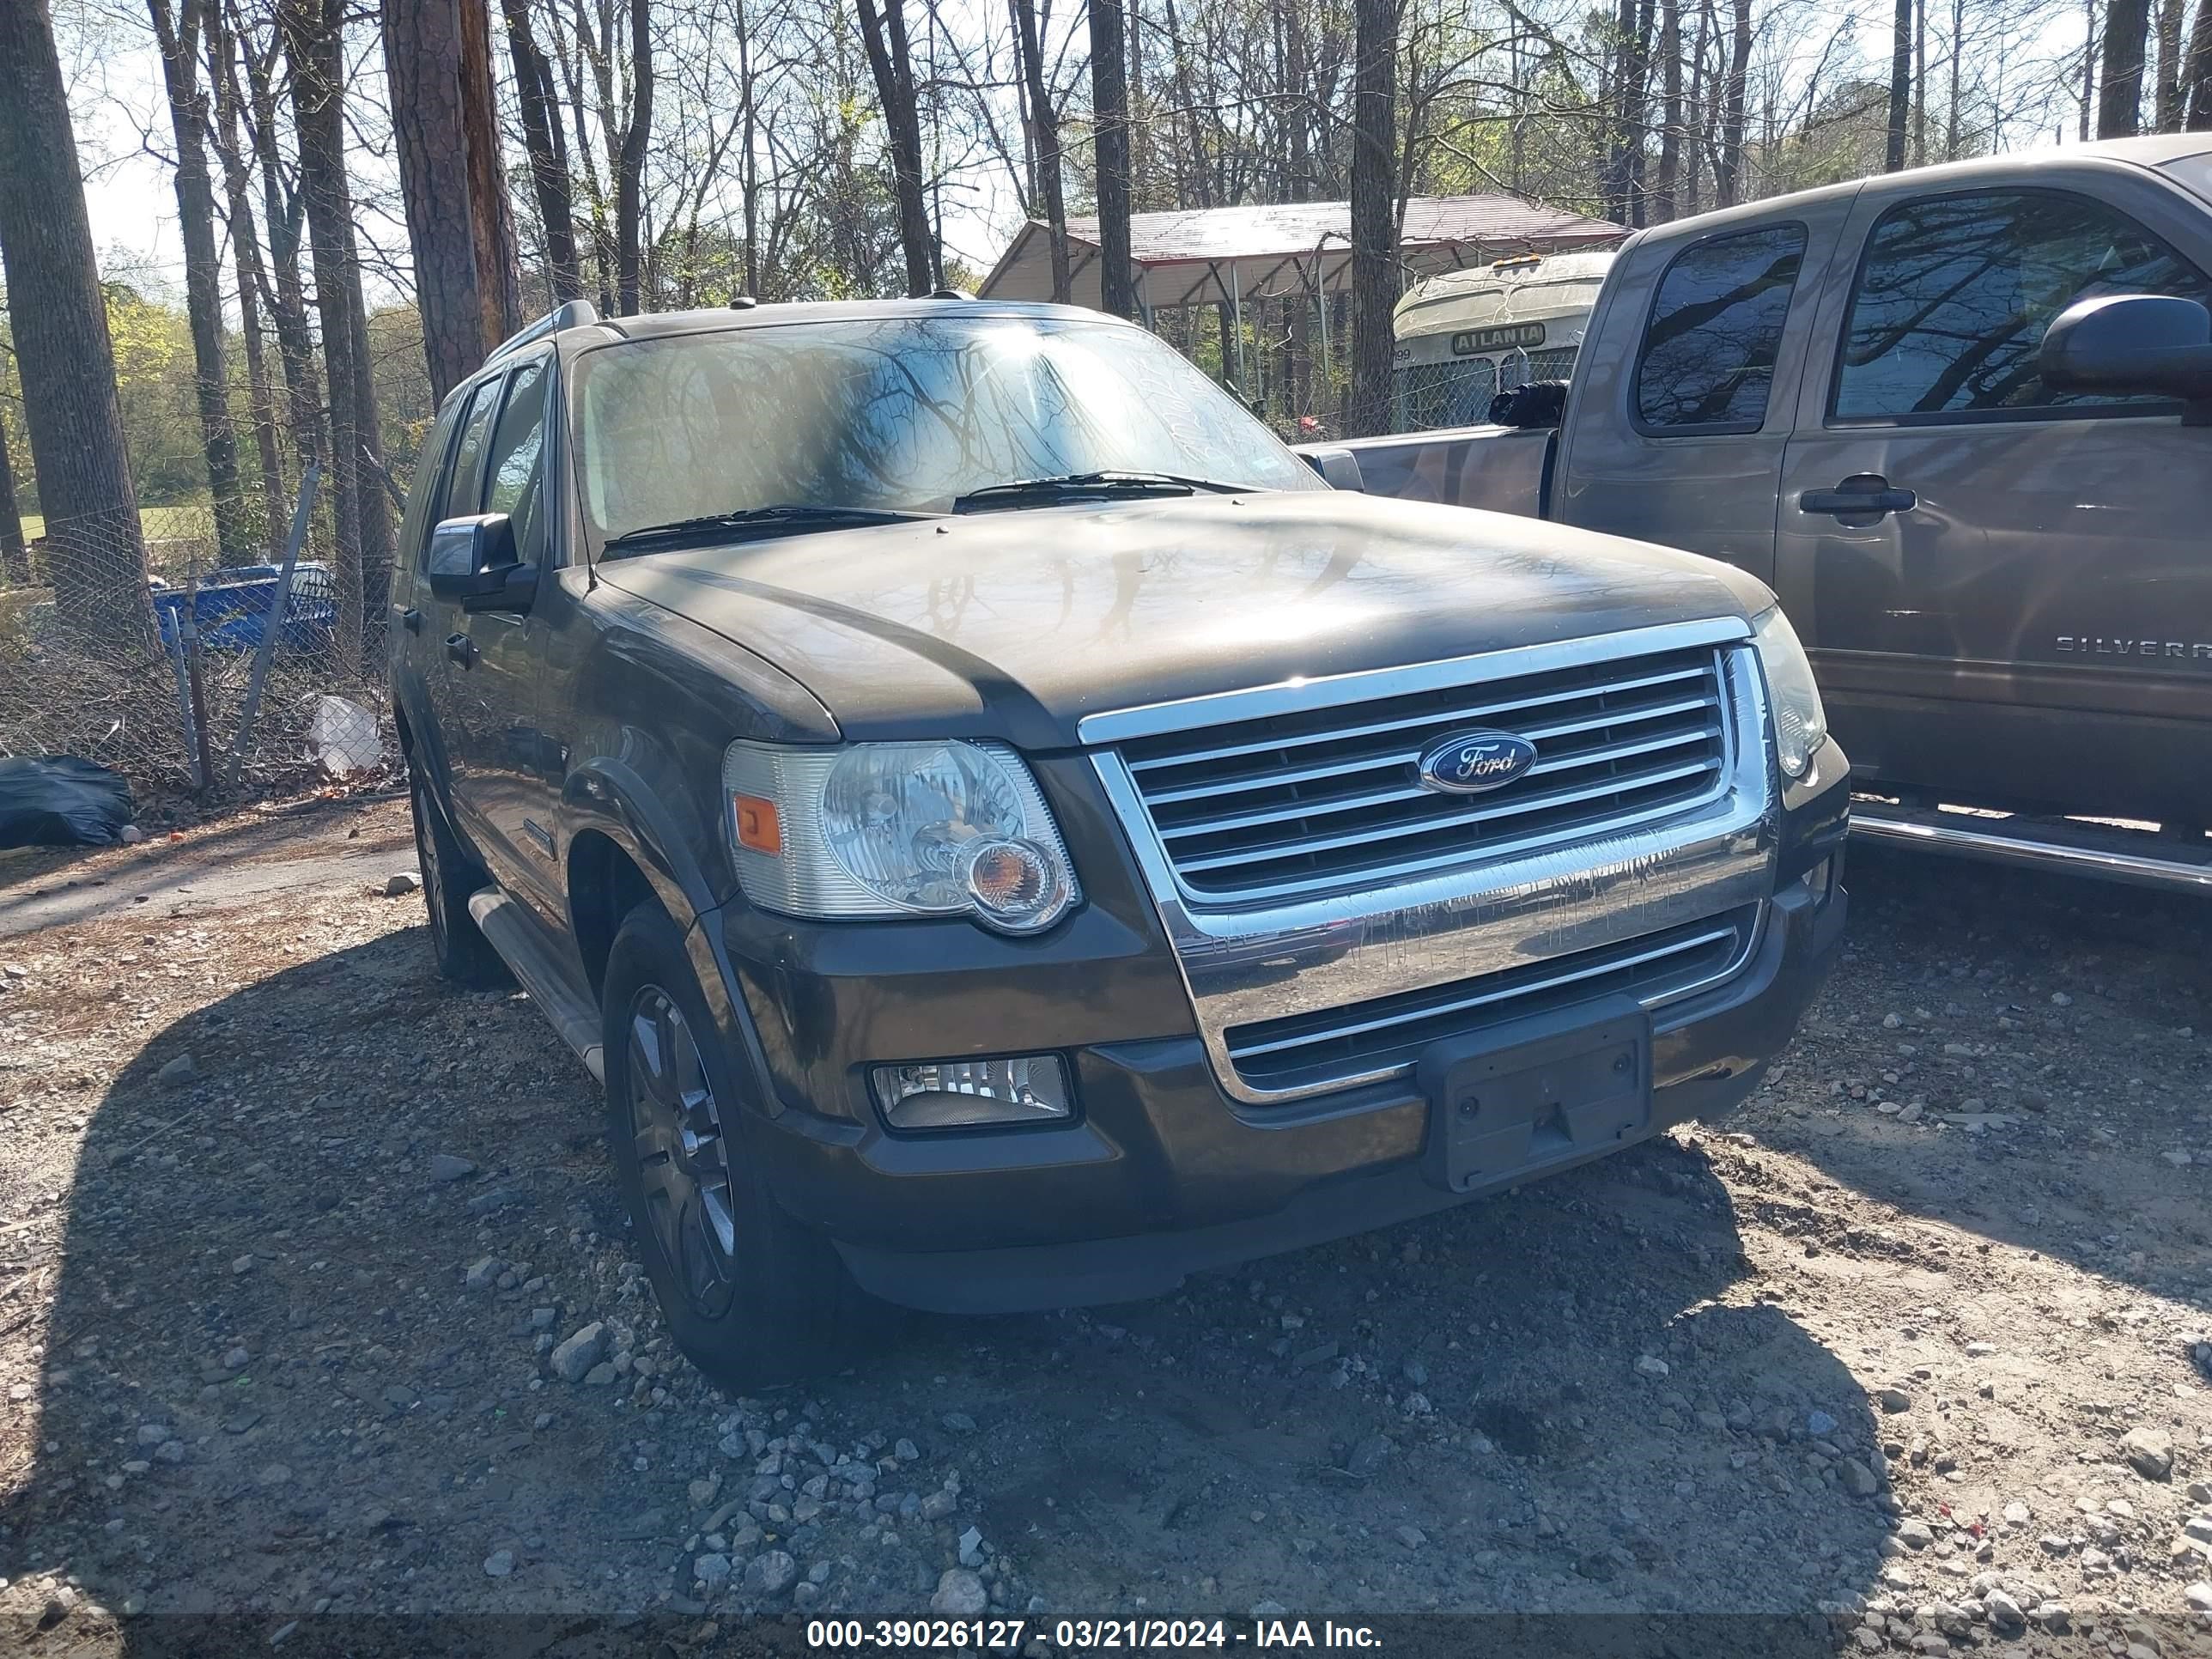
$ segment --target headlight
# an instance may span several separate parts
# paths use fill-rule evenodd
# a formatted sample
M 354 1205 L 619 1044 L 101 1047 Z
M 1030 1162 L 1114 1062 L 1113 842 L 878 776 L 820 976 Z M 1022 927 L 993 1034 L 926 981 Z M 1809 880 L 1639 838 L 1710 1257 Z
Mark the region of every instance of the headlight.
M 1765 671 L 1776 731 L 1782 771 L 1792 779 L 1802 776 L 1826 736 L 1825 713 L 1809 661 L 1792 627 L 1779 607 L 1771 608 L 1754 620 L 1754 641 Z
M 738 742 L 726 752 L 723 784 L 730 802 L 729 830 L 738 874 L 749 898 L 767 908 L 822 919 L 965 914 L 999 931 L 1022 934 L 1049 927 L 1080 896 L 1064 847 L 1032 776 L 1013 751 L 994 743 L 947 741 L 860 744 L 839 749 L 808 749 Z

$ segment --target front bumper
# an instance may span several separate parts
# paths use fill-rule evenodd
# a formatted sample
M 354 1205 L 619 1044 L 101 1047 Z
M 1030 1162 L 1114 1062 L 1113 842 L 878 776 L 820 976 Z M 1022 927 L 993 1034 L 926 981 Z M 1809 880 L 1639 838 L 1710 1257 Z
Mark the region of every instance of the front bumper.
M 1170 1291 L 1187 1273 L 1365 1231 L 1582 1163 L 1692 1117 L 1712 1117 L 1737 1105 L 1784 1045 L 1838 953 L 1847 903 L 1838 877 L 1845 788 L 1839 771 L 1784 804 L 1774 897 L 1751 958 L 1725 982 L 1654 1012 L 1652 1113 L 1642 1133 L 1521 1168 L 1468 1191 L 1446 1192 L 1425 1178 L 1429 1103 L 1406 1079 L 1266 1106 L 1236 1100 L 1222 1089 L 1164 945 L 1138 905 L 1097 901 L 1047 939 L 1010 943 L 961 923 L 811 927 L 732 907 L 707 917 L 700 944 L 743 1006 L 765 1104 L 750 1139 L 786 1209 L 831 1237 L 861 1285 L 890 1301 L 942 1312 L 1000 1312 L 1130 1299 Z M 871 1060 L 1057 1050 L 1072 1064 L 1081 1110 L 1067 1126 L 916 1135 L 887 1132 L 866 1097 L 864 1077 Z M 1816 866 L 1829 872 L 1817 891 L 1797 877 Z M 1167 1034 L 1102 1042 L 1101 1031 Z

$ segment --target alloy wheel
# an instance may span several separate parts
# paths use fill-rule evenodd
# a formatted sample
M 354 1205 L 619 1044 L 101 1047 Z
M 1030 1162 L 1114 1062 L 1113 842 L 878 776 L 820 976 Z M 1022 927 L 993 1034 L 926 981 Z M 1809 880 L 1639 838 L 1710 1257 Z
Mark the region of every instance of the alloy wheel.
M 638 990 L 630 1005 L 625 1066 L 630 1132 L 642 1186 L 647 1221 L 695 1312 L 706 1318 L 718 1318 L 730 1304 L 735 1273 L 736 1241 L 727 1139 L 696 1038 L 674 1001 L 659 987 L 647 985 Z

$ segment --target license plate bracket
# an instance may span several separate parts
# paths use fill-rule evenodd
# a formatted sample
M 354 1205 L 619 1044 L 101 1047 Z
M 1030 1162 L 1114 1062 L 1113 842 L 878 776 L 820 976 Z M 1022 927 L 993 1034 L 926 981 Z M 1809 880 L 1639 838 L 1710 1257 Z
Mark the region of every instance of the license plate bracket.
M 1431 1046 L 1417 1066 L 1417 1081 L 1431 1105 L 1425 1156 L 1428 1179 L 1449 1191 L 1469 1191 L 1634 1138 L 1648 1128 L 1651 1117 L 1650 1020 L 1635 1000 L 1623 997 L 1522 1020 Z

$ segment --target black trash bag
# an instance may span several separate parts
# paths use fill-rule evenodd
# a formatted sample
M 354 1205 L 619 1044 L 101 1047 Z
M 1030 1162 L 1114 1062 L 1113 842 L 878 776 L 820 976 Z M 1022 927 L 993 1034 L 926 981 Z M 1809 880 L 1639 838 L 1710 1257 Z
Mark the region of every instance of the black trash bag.
M 0 849 L 27 846 L 108 846 L 121 842 L 123 830 L 132 822 L 136 812 L 128 783 L 116 772 L 76 756 L 0 758 Z

